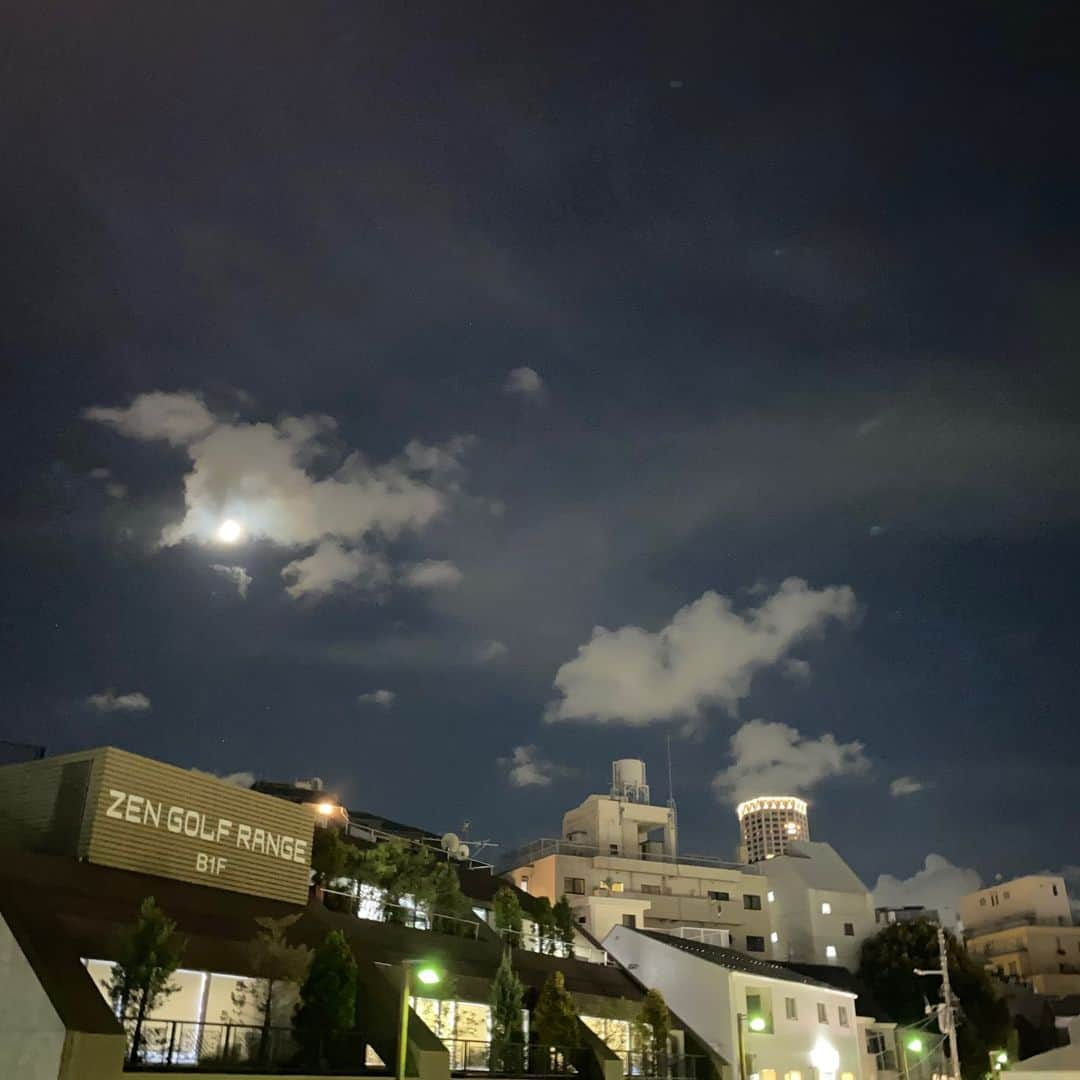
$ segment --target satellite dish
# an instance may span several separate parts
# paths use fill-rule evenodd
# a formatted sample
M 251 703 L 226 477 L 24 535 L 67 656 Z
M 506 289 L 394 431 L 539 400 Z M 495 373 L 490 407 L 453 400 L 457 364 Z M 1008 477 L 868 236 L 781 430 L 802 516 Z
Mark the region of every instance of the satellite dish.
M 461 842 L 459 838 L 456 834 L 450 832 L 443 835 L 441 839 L 441 846 L 444 851 L 453 854 L 461 846 Z
M 468 859 L 470 853 L 468 845 L 462 843 L 451 854 L 456 858 L 463 861 Z

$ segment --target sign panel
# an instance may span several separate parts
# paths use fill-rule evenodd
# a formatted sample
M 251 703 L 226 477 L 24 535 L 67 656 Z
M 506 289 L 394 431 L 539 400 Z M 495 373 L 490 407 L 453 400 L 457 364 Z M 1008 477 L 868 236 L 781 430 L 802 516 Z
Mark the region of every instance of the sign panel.
M 307 900 L 314 817 L 312 809 L 108 747 L 94 768 L 85 814 L 89 817 L 85 855 L 91 862 L 300 904 Z

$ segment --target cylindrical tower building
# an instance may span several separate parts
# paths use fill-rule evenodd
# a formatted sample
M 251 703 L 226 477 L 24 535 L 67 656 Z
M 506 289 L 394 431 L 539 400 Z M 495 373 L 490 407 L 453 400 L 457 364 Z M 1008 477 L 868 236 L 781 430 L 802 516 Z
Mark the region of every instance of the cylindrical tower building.
M 796 840 L 810 840 L 806 802 L 796 797 L 786 796 L 759 796 L 741 803 L 736 808 L 741 830 L 741 856 L 748 864 L 786 853 L 789 842 Z

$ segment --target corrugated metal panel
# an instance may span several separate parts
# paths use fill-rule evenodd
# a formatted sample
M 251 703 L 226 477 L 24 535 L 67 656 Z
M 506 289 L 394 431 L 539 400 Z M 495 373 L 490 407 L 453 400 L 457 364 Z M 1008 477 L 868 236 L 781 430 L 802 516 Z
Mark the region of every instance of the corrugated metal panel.
M 307 900 L 314 810 L 117 749 L 106 748 L 0 769 L 0 844 L 80 855 L 95 863 L 300 904 Z
M 100 750 L 47 758 L 33 762 L 0 767 L 0 846 L 17 848 L 56 854 L 84 854 L 84 810 L 95 764 L 100 758 Z
M 244 893 L 303 903 L 307 897 L 314 816 L 310 809 L 113 748 L 108 748 L 87 809 L 92 822 L 86 857 L 96 863 L 161 875 Z

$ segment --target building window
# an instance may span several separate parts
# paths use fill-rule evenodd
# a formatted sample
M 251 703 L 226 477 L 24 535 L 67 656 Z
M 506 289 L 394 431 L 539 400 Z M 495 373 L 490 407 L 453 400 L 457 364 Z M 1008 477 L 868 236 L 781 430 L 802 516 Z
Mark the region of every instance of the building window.
M 763 936 L 751 935 L 747 935 L 747 952 L 765 952 L 765 942 Z
M 837 948 L 833 945 L 827 945 L 825 952 L 826 958 L 831 959 L 835 959 L 837 956 Z
M 612 893 L 620 893 L 624 892 L 625 887 L 623 882 L 619 881 L 611 882 L 610 888 Z
M 520 880 L 520 888 L 525 892 L 529 891 L 529 877 L 522 877 Z
M 850 1072 L 843 1072 L 840 1074 L 841 1080 L 854 1080 L 854 1074 Z
M 564 879 L 564 892 L 576 895 L 585 895 L 585 879 L 578 877 L 568 877 Z
M 776 1080 L 776 1070 L 765 1068 L 767 1069 L 761 1069 L 759 1073 L 759 1080 Z
M 709 890 L 707 895 L 710 900 L 719 901 L 730 901 L 730 894 L 725 891 L 721 891 Z
M 798 1070 L 792 1070 L 784 1074 L 784 1080 L 802 1080 L 802 1073 Z
M 1003 892 L 1003 896 L 1006 900 L 1010 899 L 1010 893 L 1007 889 Z
M 770 890 L 767 893 L 767 901 L 772 904 L 775 900 L 775 895 L 774 891 Z
M 796 999 L 792 997 L 785 997 L 785 1015 L 787 1020 L 797 1020 L 797 1008 Z
M 631 928 L 636 928 L 637 924 L 637 916 L 634 914 L 624 914 L 622 917 L 622 925 Z
M 745 894 L 743 897 L 744 905 L 744 909 L 751 910 L 762 910 L 761 896 L 753 894 Z
M 845 1027 L 849 1027 L 849 1016 L 847 1007 L 843 1006 L 838 1006 L 838 1021 L 840 1026 Z
M 980 906 L 985 907 L 986 905 L 986 899 L 985 897 L 981 897 L 979 901 Z
M 1056 884 L 1052 884 L 1052 892 L 1054 896 L 1058 896 L 1058 888 Z
M 823 901 L 821 904 L 821 914 L 828 915 L 832 913 L 831 903 L 827 901 Z
M 779 942 L 779 934 L 775 931 L 770 932 L 770 942 L 775 945 Z
M 609 855 L 619 855 L 619 848 L 618 844 L 609 844 Z
M 640 884 L 640 891 L 645 894 L 656 895 L 661 894 L 661 886 L 654 884 Z
M 828 1023 L 827 1007 L 825 1003 L 817 1002 L 817 1012 L 818 1022 L 824 1024 Z
M 845 936 L 854 936 L 854 932 L 855 934 L 853 923 L 845 922 L 843 925 L 843 931 Z

